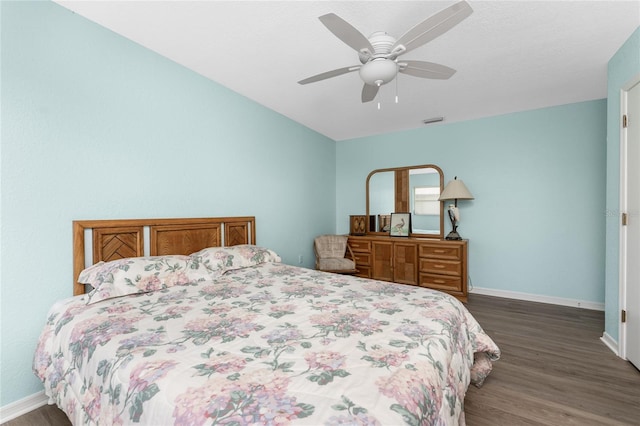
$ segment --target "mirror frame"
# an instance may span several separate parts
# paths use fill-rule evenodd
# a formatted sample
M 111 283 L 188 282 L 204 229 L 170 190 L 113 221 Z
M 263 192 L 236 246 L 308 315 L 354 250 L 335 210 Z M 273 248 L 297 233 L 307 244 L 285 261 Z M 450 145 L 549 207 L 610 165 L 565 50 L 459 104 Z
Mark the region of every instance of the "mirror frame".
M 442 171 L 438 166 L 431 164 L 379 169 L 371 171 L 366 179 L 366 217 L 370 218 L 370 179 L 374 174 L 384 172 L 394 172 L 394 204 L 396 212 L 410 211 L 408 203 L 410 199 L 409 171 L 415 169 L 431 168 L 436 170 L 439 174 L 440 188 L 440 193 L 442 193 L 444 186 L 444 175 Z M 437 234 L 431 234 L 411 233 L 409 237 L 443 239 L 444 235 L 444 202 L 440 201 L 440 232 Z M 366 220 L 366 231 L 368 235 L 373 235 L 388 236 L 389 232 L 379 232 L 370 229 L 369 220 Z M 398 210 L 398 206 L 406 206 L 408 207 L 404 210 Z

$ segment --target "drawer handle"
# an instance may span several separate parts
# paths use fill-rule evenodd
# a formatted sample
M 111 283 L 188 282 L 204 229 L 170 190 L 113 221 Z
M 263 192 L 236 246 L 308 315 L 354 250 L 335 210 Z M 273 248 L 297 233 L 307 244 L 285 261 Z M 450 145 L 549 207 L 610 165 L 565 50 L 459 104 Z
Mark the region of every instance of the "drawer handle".
M 445 265 L 440 264 L 437 264 L 433 265 L 434 267 L 435 268 L 441 269 L 445 268 Z
M 434 249 L 434 251 L 433 249 L 434 253 L 445 253 L 446 251 L 442 249 Z
M 445 282 L 444 280 L 436 279 L 432 281 L 435 283 L 438 284 L 444 284 Z

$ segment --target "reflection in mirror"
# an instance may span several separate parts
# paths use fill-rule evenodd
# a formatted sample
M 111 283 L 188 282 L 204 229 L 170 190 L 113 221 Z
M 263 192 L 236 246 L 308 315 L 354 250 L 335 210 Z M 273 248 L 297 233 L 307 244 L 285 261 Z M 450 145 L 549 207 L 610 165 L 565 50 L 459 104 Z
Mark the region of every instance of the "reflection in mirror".
M 420 234 L 438 234 L 440 230 L 440 201 L 438 200 L 440 193 L 440 177 L 436 169 L 430 168 L 423 168 L 421 169 L 410 169 L 409 174 L 410 202 L 412 217 L 412 232 Z
M 412 235 L 416 235 L 435 238 L 443 238 L 443 204 L 438 200 L 443 184 L 443 175 L 441 169 L 434 165 L 424 165 L 422 166 L 415 166 L 374 170 L 369 175 L 366 182 L 367 196 L 366 215 L 377 218 L 375 227 L 368 228 L 368 233 L 384 232 L 381 228 L 381 218 L 386 217 L 394 212 L 411 212 Z
M 372 229 L 369 231 L 376 231 L 380 230 L 379 215 L 390 215 L 394 210 L 395 191 L 394 186 L 394 172 L 390 171 L 385 172 L 381 172 L 371 175 L 369 182 L 369 188 L 374 188 L 374 190 L 369 192 L 369 211 L 368 215 L 373 215 L 377 218 L 376 229 Z

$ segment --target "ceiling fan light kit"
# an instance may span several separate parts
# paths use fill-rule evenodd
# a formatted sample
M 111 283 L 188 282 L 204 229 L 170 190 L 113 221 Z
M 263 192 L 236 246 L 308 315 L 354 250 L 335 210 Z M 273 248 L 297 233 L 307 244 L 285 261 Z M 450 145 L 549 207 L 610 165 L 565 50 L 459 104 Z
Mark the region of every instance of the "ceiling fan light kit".
M 343 19 L 332 13 L 321 16 L 319 20 L 338 38 L 357 52 L 361 64 L 329 71 L 309 77 L 298 82 L 303 85 L 327 79 L 359 70 L 360 77 L 364 84 L 361 97 L 363 103 L 372 101 L 377 95 L 379 87 L 394 80 L 399 72 L 416 77 L 432 79 L 447 79 L 457 72 L 453 69 L 442 65 L 424 61 L 408 60 L 397 61 L 399 56 L 425 44 L 446 32 L 470 15 L 473 11 L 467 2 L 463 0 L 444 9 L 421 22 L 397 39 L 382 31 L 375 32 L 368 38 Z
M 390 59 L 378 58 L 379 59 L 374 59 L 366 63 L 360 68 L 359 73 L 361 78 L 365 84 L 376 86 L 380 86 L 393 80 L 398 72 L 398 66 L 396 62 Z

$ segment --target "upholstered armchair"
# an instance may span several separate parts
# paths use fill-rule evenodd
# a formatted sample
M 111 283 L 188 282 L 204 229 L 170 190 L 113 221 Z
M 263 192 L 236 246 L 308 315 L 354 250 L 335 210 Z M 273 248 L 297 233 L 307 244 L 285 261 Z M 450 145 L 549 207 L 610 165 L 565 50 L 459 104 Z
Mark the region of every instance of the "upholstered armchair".
M 321 271 L 346 274 L 353 274 L 357 272 L 354 255 L 348 243 L 348 237 L 341 235 L 322 235 L 315 238 L 314 245 L 314 249 L 316 257 L 316 269 Z

